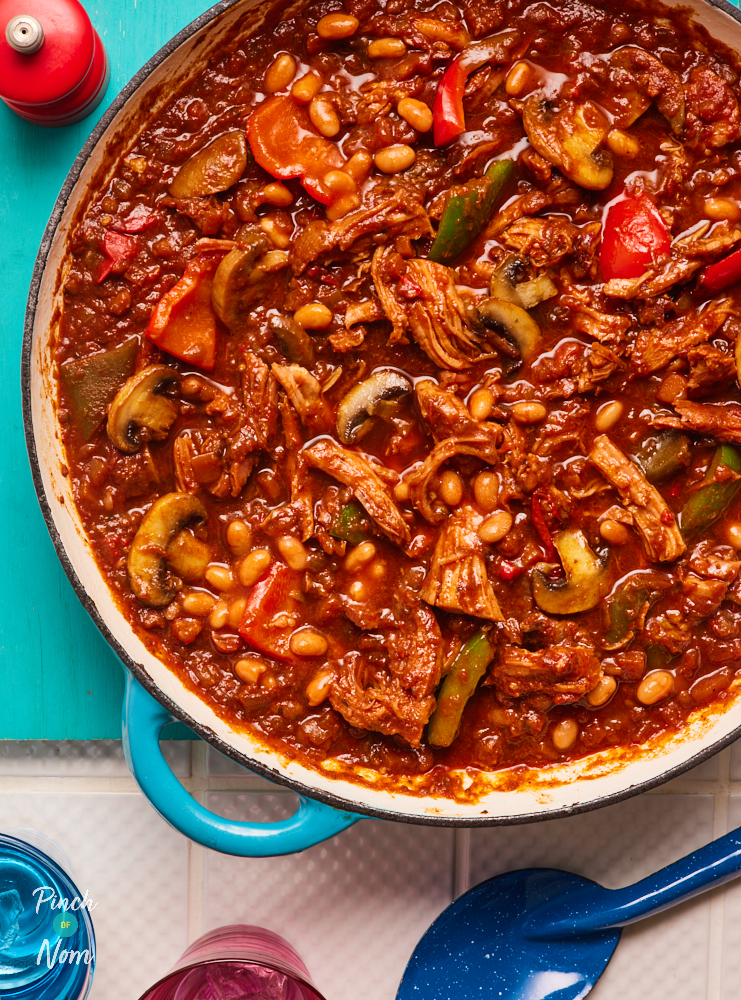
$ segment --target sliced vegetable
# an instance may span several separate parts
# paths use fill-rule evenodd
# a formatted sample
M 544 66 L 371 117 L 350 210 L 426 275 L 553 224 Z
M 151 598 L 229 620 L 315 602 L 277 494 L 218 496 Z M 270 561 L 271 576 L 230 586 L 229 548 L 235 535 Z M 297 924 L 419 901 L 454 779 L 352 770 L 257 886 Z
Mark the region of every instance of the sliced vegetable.
M 292 661 L 297 660 L 289 645 L 291 634 L 298 628 L 307 624 L 306 605 L 301 585 L 302 574 L 283 564 L 275 562 L 264 577 L 255 584 L 247 601 L 239 627 L 239 631 L 244 640 L 254 649 L 277 659 Z
M 118 220 L 111 225 L 111 229 L 119 232 L 128 233 L 136 233 L 147 229 L 161 220 L 161 216 L 142 204 L 138 204 L 125 219 Z
M 482 39 L 471 44 L 450 65 L 439 83 L 433 108 L 433 138 L 436 146 L 444 145 L 465 131 L 465 114 L 463 106 L 463 98 L 468 76 L 487 62 L 498 64 L 508 61 L 510 50 L 520 41 L 520 34 L 509 29 L 487 39 Z
M 702 271 L 699 280 L 699 284 L 704 290 L 714 294 L 741 280 L 741 250 L 738 250 L 723 259 L 709 266 Z
M 244 172 L 247 162 L 247 147 L 244 134 L 241 130 L 227 132 L 214 140 L 190 158 L 179 170 L 169 189 L 171 196 L 180 199 L 208 196 L 225 191 L 236 183 Z
M 339 405 L 337 417 L 337 430 L 340 440 L 345 444 L 351 444 L 359 437 L 373 416 L 384 415 L 403 398 L 411 393 L 412 386 L 408 379 L 399 373 L 391 370 L 377 372 L 361 382 L 348 392 Z
M 315 361 L 315 353 L 313 343 L 306 330 L 290 317 L 277 314 L 269 319 L 268 326 L 280 349 L 289 361 L 307 368 L 313 368 Z
M 99 268 L 96 283 L 100 283 L 112 272 L 121 273 L 127 268 L 139 251 L 139 243 L 136 237 L 113 231 L 109 229 L 104 236 L 103 247 L 106 257 Z
M 138 337 L 134 337 L 114 349 L 60 365 L 60 375 L 69 397 L 73 419 L 86 441 L 90 439 L 104 418 L 109 405 L 121 387 L 133 372 L 139 345 Z
M 255 297 L 254 270 L 257 259 L 268 252 L 270 245 L 265 235 L 254 233 L 242 246 L 231 249 L 221 261 L 214 275 L 211 303 L 216 314 L 230 332 L 236 333 L 243 329 Z
M 310 120 L 308 112 L 289 96 L 274 95 L 256 108 L 249 117 L 247 125 L 247 136 L 255 161 L 273 176 L 284 179 L 299 178 L 307 191 L 320 202 L 327 204 L 332 198 L 332 191 L 324 184 L 324 177 L 330 171 L 343 169 L 345 159 L 337 144 L 318 134 Z
M 494 655 L 494 650 L 486 633 L 480 630 L 461 649 L 444 679 L 438 694 L 436 707 L 429 721 L 427 733 L 429 742 L 434 746 L 451 746 L 458 732 L 466 704 L 472 696 Z
M 447 264 L 465 250 L 487 223 L 508 180 L 512 177 L 514 168 L 513 161 L 507 159 L 496 162 L 486 171 L 485 175 L 453 189 L 442 213 L 435 240 L 428 255 L 429 260 Z
M 329 527 L 328 532 L 332 537 L 350 542 L 351 544 L 356 545 L 370 537 L 371 532 L 370 528 L 371 522 L 363 507 L 356 501 L 352 501 L 342 507 L 339 513 Z
M 671 238 L 663 219 L 647 195 L 626 195 L 624 199 L 609 208 L 603 226 L 599 260 L 603 281 L 640 277 L 652 264 L 669 255 Z
M 166 365 L 151 365 L 130 378 L 118 392 L 110 407 L 107 424 L 107 433 L 113 444 L 120 450 L 126 453 L 137 452 L 145 440 L 164 440 L 178 413 L 177 403 L 162 393 L 179 382 L 179 375 Z
M 533 308 L 538 304 L 556 295 L 558 290 L 548 273 L 544 272 L 531 279 L 532 266 L 526 258 L 510 253 L 496 269 L 490 280 L 490 295 L 495 298 L 511 302 L 526 310 Z
M 654 570 L 633 572 L 610 596 L 605 603 L 604 610 L 606 629 L 601 645 L 607 651 L 617 651 L 627 648 L 634 637 L 637 629 L 643 628 L 646 616 L 652 605 L 673 585 L 671 579 L 666 575 Z
M 160 497 L 145 515 L 136 533 L 127 557 L 127 566 L 130 583 L 135 595 L 145 604 L 152 607 L 162 607 L 171 602 L 177 592 L 178 581 L 172 577 L 168 578 L 167 570 L 166 551 L 180 531 L 194 520 L 207 521 L 207 512 L 200 500 L 190 494 L 174 492 Z
M 515 343 L 524 362 L 529 365 L 539 353 L 542 340 L 540 328 L 528 313 L 519 306 L 511 302 L 494 298 L 487 298 L 478 303 L 477 310 L 482 321 L 486 326 L 502 330 L 509 339 Z
M 552 539 L 561 560 L 565 577 L 553 580 L 549 575 L 554 568 L 552 563 L 538 563 L 533 571 L 531 580 L 533 597 L 538 607 L 546 613 L 563 615 L 581 612 L 596 607 L 610 590 L 609 560 L 603 560 L 591 549 L 583 532 L 577 528 L 570 528 L 556 534 Z
M 693 493 L 685 503 L 680 514 L 680 528 L 683 535 L 687 540 L 705 530 L 727 510 L 741 486 L 741 452 L 736 448 L 728 444 L 721 444 L 715 451 L 705 476 L 697 491 Z
M 163 350 L 178 358 L 206 370 L 212 370 L 215 363 L 217 326 L 216 316 L 212 307 L 212 285 L 220 260 L 216 254 L 202 254 L 190 261 L 182 278 L 159 301 L 152 314 L 146 332 L 146 337 Z
M 613 162 L 611 154 L 602 148 L 611 127 L 610 120 L 598 105 L 591 101 L 580 103 L 567 100 L 559 107 L 538 92 L 530 95 L 522 105 L 523 126 L 532 147 L 550 163 L 558 167 L 566 177 L 588 190 L 603 190 L 610 185 L 613 175 Z
M 675 430 L 664 430 L 645 440 L 636 454 L 635 459 L 642 469 L 648 481 L 653 484 L 660 484 L 690 465 L 692 458 L 689 439 L 685 434 Z

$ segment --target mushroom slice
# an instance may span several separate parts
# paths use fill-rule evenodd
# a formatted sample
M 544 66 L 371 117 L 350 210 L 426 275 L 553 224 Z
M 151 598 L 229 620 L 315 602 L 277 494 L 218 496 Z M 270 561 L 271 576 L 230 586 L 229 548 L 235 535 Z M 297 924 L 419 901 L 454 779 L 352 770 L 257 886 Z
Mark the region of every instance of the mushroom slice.
M 502 262 L 492 275 L 490 283 L 490 295 L 497 299 L 507 301 L 527 310 L 556 295 L 558 290 L 548 274 L 544 272 L 533 278 L 528 277 L 532 271 L 532 266 L 526 258 L 516 254 L 510 254 Z
M 613 163 L 611 155 L 601 147 L 611 127 L 609 120 L 603 111 L 593 102 L 577 103 L 569 101 L 557 108 L 540 94 L 534 93 L 525 100 L 522 107 L 524 129 L 533 148 L 578 185 L 589 190 L 603 190 L 609 186 L 613 175 Z
M 314 347 L 310 337 L 298 323 L 290 317 L 279 314 L 269 317 L 268 328 L 275 339 L 281 351 L 289 361 L 307 368 L 313 368 L 315 361 Z
M 191 157 L 180 169 L 170 186 L 169 191 L 173 198 L 181 199 L 203 197 L 225 191 L 240 179 L 246 167 L 247 161 L 247 146 L 244 132 L 234 130 L 221 135 Z
M 394 370 L 383 370 L 375 373 L 361 382 L 346 394 L 339 405 L 337 419 L 337 430 L 340 440 L 345 444 L 352 444 L 361 434 L 368 420 L 374 416 L 384 416 L 388 409 L 411 392 L 412 386 L 407 378 Z
M 656 56 L 637 46 L 626 46 L 613 52 L 609 57 L 610 71 L 610 80 L 600 97 L 600 102 L 613 117 L 615 126 L 619 128 L 630 127 L 654 102 L 658 111 L 667 121 L 676 136 L 680 136 L 684 128 L 686 111 L 684 91 L 681 78 L 673 72 Z
M 596 607 L 607 595 L 610 589 L 610 577 L 608 561 L 602 560 L 591 549 L 583 532 L 579 529 L 574 528 L 565 530 L 554 535 L 553 541 L 562 562 L 565 578 L 550 580 L 546 574 L 553 569 L 553 564 L 541 563 L 534 568 L 531 580 L 533 597 L 538 607 L 546 613 L 564 615 L 586 611 Z
M 144 517 L 136 533 L 127 557 L 127 566 L 130 584 L 135 595 L 143 603 L 151 607 L 161 607 L 170 603 L 177 591 L 174 578 L 167 580 L 167 550 L 178 534 L 192 521 L 205 521 L 207 517 L 206 509 L 199 499 L 189 494 L 176 492 L 164 495 L 156 501 Z
M 484 325 L 501 331 L 516 344 L 525 363 L 530 364 L 537 355 L 541 345 L 541 332 L 537 324 L 522 307 L 512 302 L 497 298 L 491 297 L 478 302 L 477 308 L 479 316 Z
M 249 241 L 231 250 L 221 261 L 214 275 L 211 300 L 214 311 L 230 332 L 236 332 L 242 328 L 252 302 L 253 290 L 256 283 L 252 280 L 255 261 L 269 250 L 269 243 L 265 236 L 256 233 L 250 235 Z
M 163 440 L 167 435 L 178 413 L 177 405 L 173 400 L 163 394 L 166 389 L 179 382 L 179 374 L 166 365 L 151 365 L 130 378 L 119 391 L 110 406 L 107 422 L 107 433 L 113 444 L 121 451 L 128 453 L 136 453 L 146 440 Z

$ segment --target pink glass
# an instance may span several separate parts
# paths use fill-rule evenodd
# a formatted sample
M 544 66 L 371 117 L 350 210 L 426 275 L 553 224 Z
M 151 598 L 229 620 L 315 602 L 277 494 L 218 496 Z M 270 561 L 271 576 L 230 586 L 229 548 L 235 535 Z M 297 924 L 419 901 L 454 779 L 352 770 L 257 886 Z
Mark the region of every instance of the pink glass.
M 208 932 L 188 947 L 171 971 L 162 979 L 143 994 L 140 1000 L 323 1000 L 300 957 L 286 940 L 274 932 L 256 926 L 231 925 Z

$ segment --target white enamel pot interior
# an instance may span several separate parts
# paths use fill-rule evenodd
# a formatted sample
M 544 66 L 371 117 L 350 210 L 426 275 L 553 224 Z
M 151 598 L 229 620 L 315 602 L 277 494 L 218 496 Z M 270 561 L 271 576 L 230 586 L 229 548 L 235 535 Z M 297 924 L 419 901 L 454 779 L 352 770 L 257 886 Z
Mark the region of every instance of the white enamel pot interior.
M 66 241 L 71 230 L 81 219 L 93 196 L 105 186 L 112 170 L 110 163 L 125 153 L 142 127 L 142 109 L 156 113 L 176 85 L 198 71 L 237 18 L 247 15 L 249 32 L 260 25 L 265 7 L 252 0 L 226 1 L 208 11 L 161 50 L 123 90 L 92 134 L 73 167 L 58 200 L 41 244 L 29 297 L 22 362 L 24 419 L 30 460 L 40 503 L 60 560 L 81 601 L 109 643 L 146 689 L 178 718 L 221 751 L 247 767 L 302 794 L 354 812 L 417 823 L 449 825 L 483 825 L 526 822 L 566 815 L 614 802 L 658 784 L 702 761 L 741 735 L 741 681 L 734 681 L 733 696 L 723 708 L 699 709 L 680 733 L 641 747 L 603 751 L 573 763 L 529 771 L 456 774 L 457 790 L 453 799 L 414 794 L 413 779 L 393 790 L 374 786 L 374 774 L 349 775 L 332 759 L 322 767 L 310 768 L 284 758 L 250 734 L 233 728 L 181 682 L 177 675 L 147 650 L 115 603 L 93 557 L 75 509 L 69 479 L 60 473 L 65 457 L 57 427 L 51 344 L 62 305 L 61 288 L 68 264 Z M 741 51 L 741 14 L 723 0 L 681 0 L 716 38 Z

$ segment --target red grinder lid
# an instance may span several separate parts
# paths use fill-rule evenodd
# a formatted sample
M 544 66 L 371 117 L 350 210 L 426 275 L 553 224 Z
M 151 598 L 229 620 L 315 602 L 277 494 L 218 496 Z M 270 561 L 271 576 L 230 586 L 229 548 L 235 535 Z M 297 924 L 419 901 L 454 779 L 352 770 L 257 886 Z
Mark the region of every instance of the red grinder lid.
M 90 69 L 95 47 L 95 34 L 87 14 L 78 0 L 0 0 L 0 98 L 21 105 L 45 105 L 62 99 L 77 87 Z M 43 42 L 38 50 L 32 53 L 16 51 L 6 39 L 6 27 L 14 18 L 28 16 L 39 22 L 43 31 Z

